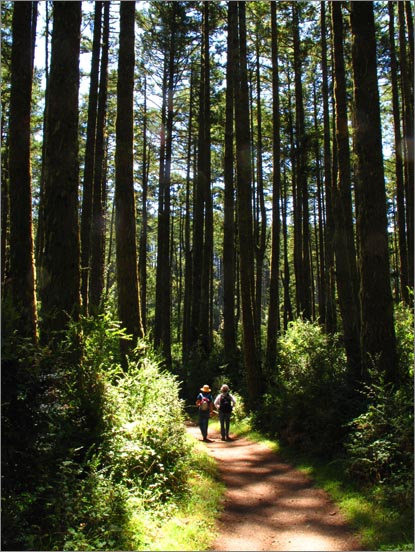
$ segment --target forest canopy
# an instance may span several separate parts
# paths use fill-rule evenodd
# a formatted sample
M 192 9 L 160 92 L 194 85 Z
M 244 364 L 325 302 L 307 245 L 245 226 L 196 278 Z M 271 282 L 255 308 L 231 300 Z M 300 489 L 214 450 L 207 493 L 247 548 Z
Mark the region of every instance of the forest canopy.
M 169 367 L 175 360 L 187 364 L 196 354 L 207 360 L 219 343 L 230 375 L 237 375 L 242 353 L 253 401 L 261 392 L 262 372 L 275 365 L 278 333 L 299 317 L 320 322 L 328 333 L 342 332 L 352 377 L 366 378 L 368 357 L 379 356 L 379 365 L 390 381 L 399 380 L 392 323 L 394 302 L 410 304 L 413 285 L 413 53 L 411 4 L 407 2 L 334 3 L 248 2 L 238 7 L 234 2 L 129 2 L 124 12 L 120 3 L 84 2 L 69 6 L 42 1 L 19 16 L 7 1 L 3 3 L 2 234 L 2 288 L 18 312 L 23 335 L 44 336 L 64 328 L 71 317 L 100 313 L 110 308 L 134 338 L 147 335 L 162 352 Z

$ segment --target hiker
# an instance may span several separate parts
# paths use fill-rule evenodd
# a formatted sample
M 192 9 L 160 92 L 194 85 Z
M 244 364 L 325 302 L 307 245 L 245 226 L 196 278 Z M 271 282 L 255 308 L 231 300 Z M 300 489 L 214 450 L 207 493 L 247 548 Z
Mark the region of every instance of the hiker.
M 207 436 L 208 432 L 208 427 L 209 419 L 212 413 L 213 409 L 213 397 L 209 385 L 205 384 L 201 389 L 196 399 L 196 404 L 199 408 L 199 426 L 203 437 L 203 441 L 209 441 Z
M 229 436 L 230 421 L 232 410 L 236 403 L 235 399 L 229 392 L 229 386 L 225 383 L 221 388 L 219 393 L 214 402 L 214 405 L 219 412 L 219 416 L 221 432 L 221 436 L 222 440 L 232 440 Z

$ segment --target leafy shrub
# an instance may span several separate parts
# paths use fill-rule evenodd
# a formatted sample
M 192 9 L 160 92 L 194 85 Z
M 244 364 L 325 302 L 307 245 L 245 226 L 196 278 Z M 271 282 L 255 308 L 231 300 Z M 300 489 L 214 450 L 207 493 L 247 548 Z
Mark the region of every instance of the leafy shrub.
M 284 442 L 306 448 L 319 453 L 332 453 L 336 447 L 340 446 L 344 432 L 343 426 L 344 422 L 351 419 L 351 404 L 346 382 L 346 360 L 344 351 L 336 339 L 327 335 L 319 324 L 300 319 L 290 324 L 285 334 L 280 338 L 277 371 L 264 396 L 263 406 L 256 416 L 256 421 L 261 428 L 278 437 Z
M 161 370 L 157 359 L 145 343 L 140 343 L 135 358 L 130 361 L 128 371 L 123 371 L 119 363 L 119 338 L 125 336 L 119 325 L 105 316 L 95 320 L 83 320 L 71 327 L 65 338 L 53 350 L 11 340 L 3 344 L 7 355 L 7 373 L 2 382 L 8 384 L 3 416 L 7 453 L 2 457 L 4 481 L 2 498 L 3 532 L 3 548 L 48 550 L 59 549 L 128 549 L 131 497 L 135 496 L 143 506 L 153 508 L 184 489 L 189 458 L 183 421 L 182 404 L 178 397 L 179 384 L 174 376 Z
M 183 408 L 183 404 L 179 397 L 179 385 L 175 376 L 166 371 L 162 371 L 155 360 L 144 359 L 136 362 L 130 362 L 128 371 L 107 387 L 108 405 L 106 416 L 112 419 L 112 427 L 107 436 L 106 446 L 115 479 L 126 482 L 129 486 L 142 488 L 153 500 L 168 497 L 173 491 L 177 492 L 185 480 L 185 465 L 189 452 L 186 443 Z
M 233 390 L 232 394 L 235 400 L 235 407 L 233 408 L 232 415 L 232 422 L 240 422 L 246 419 L 247 419 L 248 415 L 247 414 L 243 397 L 238 393 L 234 391 Z
M 397 339 L 398 367 L 401 378 L 401 385 L 397 387 L 385 383 L 381 374 L 374 369 L 371 374 L 372 382 L 362 390 L 367 405 L 364 411 L 349 424 L 350 433 L 346 441 L 346 447 L 349 458 L 348 471 L 351 477 L 364 484 L 376 486 L 380 491 L 380 495 L 406 507 L 413 506 L 413 431 L 414 427 L 413 402 L 413 364 L 414 360 L 413 339 L 413 310 L 402 304 L 395 308 L 395 330 Z
M 413 308 L 402 303 L 395 306 L 395 330 L 397 342 L 397 348 L 399 368 L 404 381 L 413 380 L 414 374 L 414 317 Z
M 350 423 L 351 432 L 346 442 L 346 447 L 349 459 L 348 470 L 351 477 L 367 485 L 380 484 L 383 496 L 408 507 L 413 504 L 413 425 L 414 421 L 413 410 L 413 384 L 401 389 L 397 389 L 380 381 L 368 385 L 364 390 L 369 402 L 368 409 Z

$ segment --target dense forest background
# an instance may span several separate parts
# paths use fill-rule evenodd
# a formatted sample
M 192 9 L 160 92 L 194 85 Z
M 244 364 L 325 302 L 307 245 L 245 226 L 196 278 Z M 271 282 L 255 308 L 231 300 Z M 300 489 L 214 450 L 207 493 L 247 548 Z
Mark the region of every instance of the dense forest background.
M 8 527 L 5 547 L 27 545 L 46 546 L 41 510 L 56 522 L 59 505 L 50 498 L 54 478 L 68 477 L 68 492 L 79 484 L 79 474 L 119 464 L 110 477 L 115 482 L 152 473 L 151 485 L 163 490 L 179 481 L 179 444 L 164 454 L 175 474 L 174 482 L 163 480 L 150 452 L 143 453 L 147 432 L 135 435 L 142 473 L 130 465 L 119 442 L 114 450 L 114 428 L 121 410 L 130 422 L 147 414 L 131 407 L 131 396 L 154 402 L 143 374 L 165 391 L 165 377 L 180 398 L 192 403 L 201 384 L 230 383 L 256 426 L 286 441 L 330 455 L 348 450 L 354 477 L 367 481 L 389 480 L 407 505 L 411 493 L 413 404 L 413 152 L 413 6 L 411 2 L 6 2 L 1 3 L 2 29 L 2 361 L 4 501 Z M 167 446 L 164 433 L 151 450 Z

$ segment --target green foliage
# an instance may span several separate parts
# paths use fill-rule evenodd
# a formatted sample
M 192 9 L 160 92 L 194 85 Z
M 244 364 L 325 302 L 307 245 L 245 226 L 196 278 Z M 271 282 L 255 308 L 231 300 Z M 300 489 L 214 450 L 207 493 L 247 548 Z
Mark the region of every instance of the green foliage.
M 402 304 L 395 308 L 395 326 L 401 383 L 399 387 L 385 384 L 382 375 L 373 370 L 371 383 L 364 388 L 362 392 L 366 399 L 366 409 L 349 424 L 349 433 L 346 443 L 349 463 L 348 470 L 350 475 L 361 483 L 373 486 L 381 499 L 386 499 L 397 505 L 413 508 L 413 432 L 414 428 L 413 401 L 413 364 L 414 360 L 413 343 L 413 310 Z
M 414 374 L 414 319 L 413 308 L 408 306 L 401 302 L 400 304 L 395 306 L 395 330 L 397 342 L 398 359 L 400 370 L 404 380 L 413 380 Z
M 331 454 L 340 446 L 344 433 L 343 424 L 350 419 L 352 404 L 346 382 L 346 360 L 344 351 L 335 337 L 327 336 L 319 324 L 299 319 L 291 323 L 279 342 L 279 350 L 277 371 L 265 394 L 262 409 L 255 415 L 255 422 L 270 434 L 279 437 L 283 442 L 296 445 L 323 454 Z
M 208 383 L 214 392 L 219 389 L 221 384 L 226 378 L 221 366 L 223 358 L 219 345 L 216 343 L 209 355 L 204 350 L 200 342 L 191 353 L 191 357 L 182 368 L 183 378 L 187 385 L 185 391 L 185 396 L 193 405 L 201 386 Z
M 369 403 L 367 410 L 350 423 L 351 431 L 346 443 L 349 460 L 348 472 L 355 479 L 365 484 L 376 484 L 381 497 L 389 499 L 402 506 L 411 507 L 413 503 L 413 425 L 414 421 L 413 410 L 413 385 L 401 389 L 397 389 L 380 381 L 367 386 L 364 391 Z
M 235 400 L 236 404 L 232 412 L 232 423 L 238 423 L 247 420 L 248 417 L 243 397 L 238 393 L 232 390 L 232 394 Z
M 185 484 L 185 464 L 188 459 L 188 453 L 185 437 L 183 406 L 178 396 L 179 386 L 175 376 L 165 371 L 161 371 L 155 361 L 146 358 L 134 363 L 130 362 L 128 372 L 107 388 L 108 404 L 106 418 L 111 420 L 111 427 L 106 437 L 105 445 L 112 467 L 115 480 L 122 481 L 130 487 L 141 489 L 149 502 L 167 498 Z
M 3 437 L 8 451 L 3 456 L 3 549 L 61 549 L 132 549 L 134 538 L 129 528 L 132 514 L 131 497 L 136 497 L 142 508 L 156 510 L 173 497 L 181 496 L 186 489 L 187 466 L 189 462 L 189 446 L 186 440 L 178 381 L 174 376 L 161 370 L 157 359 L 144 342 L 140 343 L 125 372 L 119 365 L 119 339 L 126 337 L 118 324 L 104 316 L 96 320 L 83 320 L 71 327 L 64 339 L 52 348 L 35 346 L 9 335 L 3 343 L 3 382 L 6 386 L 3 414 Z
M 413 314 L 407 306 L 399 305 L 394 313 L 401 386 L 386 385 L 383 378 L 375 368 L 371 374 L 371 383 L 363 387 L 359 398 L 347 388 L 346 362 L 343 350 L 335 339 L 328 337 L 318 325 L 300 320 L 293 322 L 280 340 L 278 369 L 267 389 L 262 409 L 255 417 L 256 424 L 281 440 L 283 444 L 290 444 L 295 458 L 303 451 L 316 460 L 316 453 L 328 453 L 334 456 L 332 466 L 344 473 L 355 494 L 357 485 L 362 496 L 357 511 L 349 516 L 364 534 L 364 541 L 378 547 L 383 543 L 400 543 L 395 549 L 409 549 L 412 538 L 408 530 L 413 523 Z M 367 504 L 376 504 L 366 518 L 360 514 Z

